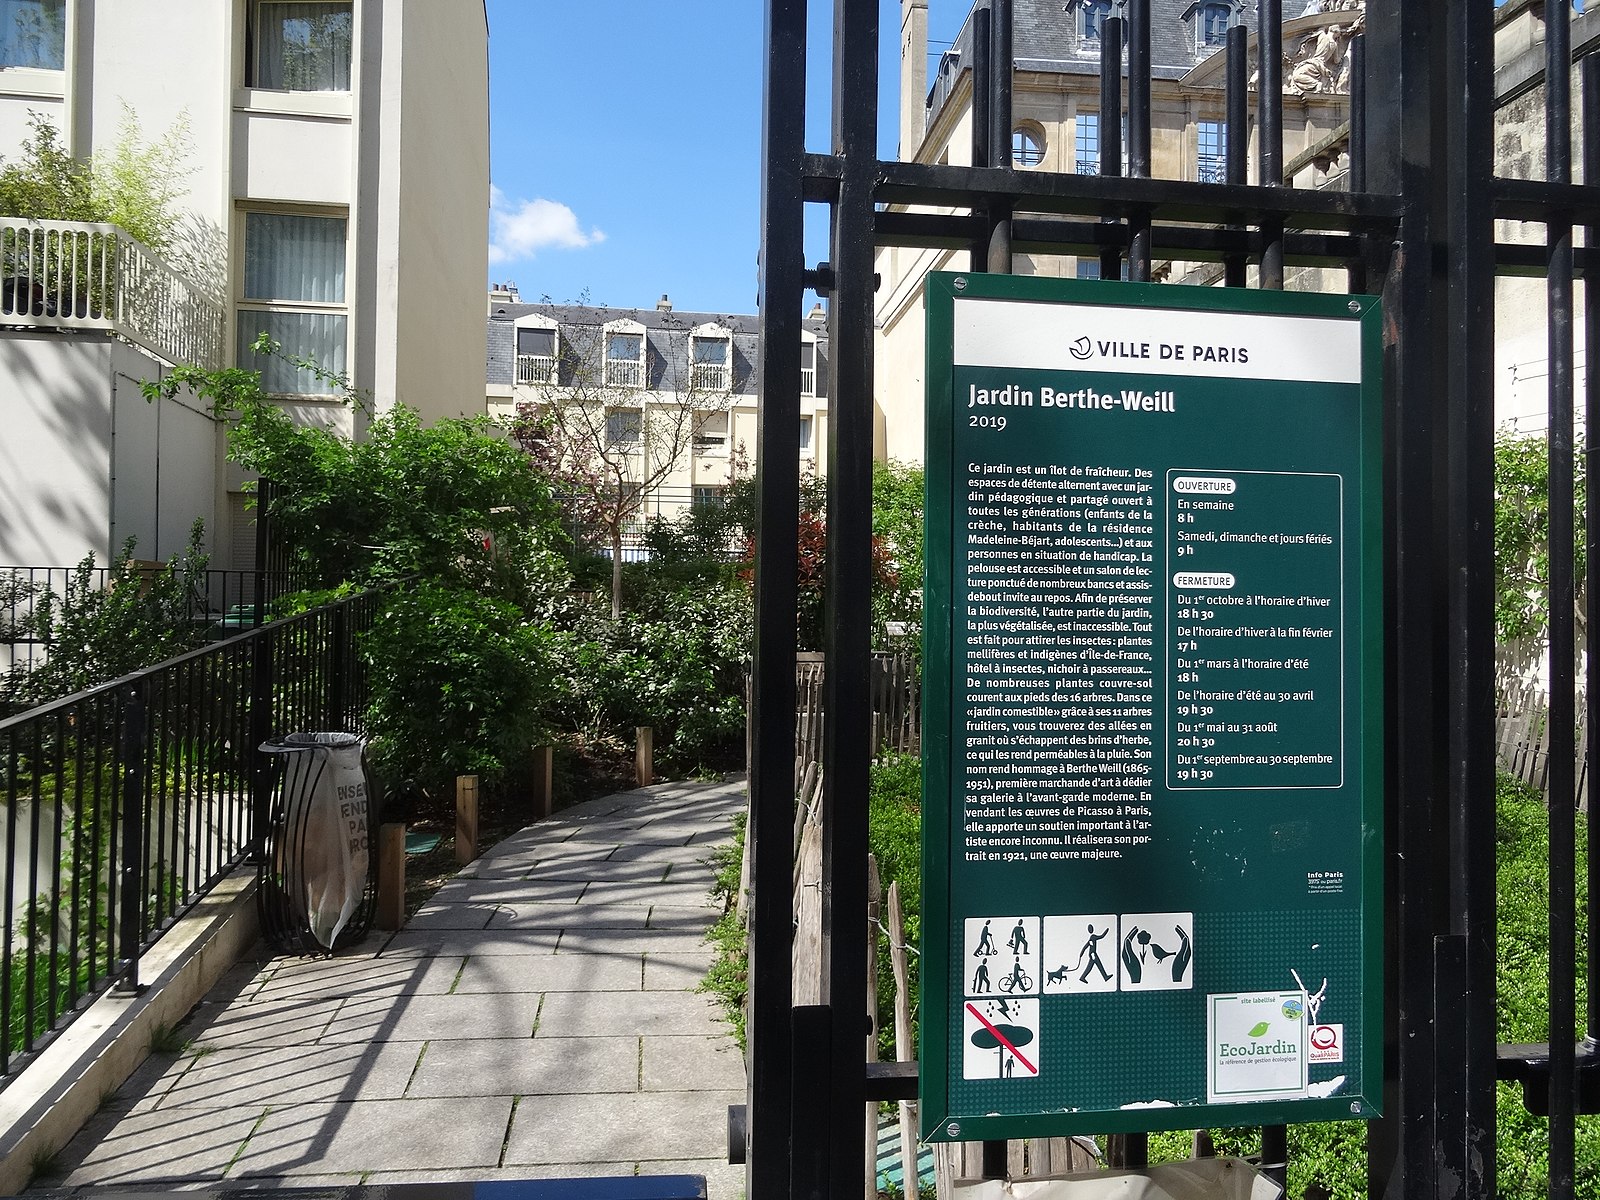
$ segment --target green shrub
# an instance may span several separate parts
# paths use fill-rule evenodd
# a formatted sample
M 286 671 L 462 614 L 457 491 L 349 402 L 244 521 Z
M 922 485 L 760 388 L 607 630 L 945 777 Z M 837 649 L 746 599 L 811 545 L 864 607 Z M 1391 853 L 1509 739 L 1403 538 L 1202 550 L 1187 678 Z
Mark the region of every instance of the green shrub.
M 494 786 L 523 761 L 541 733 L 540 713 L 550 699 L 549 639 L 542 629 L 525 623 L 517 607 L 472 591 L 434 583 L 394 589 L 360 646 L 368 664 L 370 696 L 367 716 L 373 760 L 387 786 L 438 792 L 458 774 L 477 774 L 486 786 Z

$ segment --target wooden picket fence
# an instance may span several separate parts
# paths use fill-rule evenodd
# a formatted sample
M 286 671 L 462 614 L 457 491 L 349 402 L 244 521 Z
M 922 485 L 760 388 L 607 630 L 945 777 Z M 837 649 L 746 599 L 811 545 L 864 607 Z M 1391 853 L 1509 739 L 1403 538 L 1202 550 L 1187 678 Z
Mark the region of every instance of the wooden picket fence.
M 1496 756 L 1500 768 L 1548 797 L 1550 753 L 1549 699 L 1537 684 L 1522 684 L 1502 688 L 1497 710 L 1496 733 Z M 1580 808 L 1586 808 L 1585 796 L 1588 770 L 1588 733 L 1583 700 L 1580 695 L 1577 708 L 1576 749 L 1576 793 Z
M 872 754 L 899 753 L 914 754 L 920 752 L 920 678 L 917 664 L 909 654 L 874 653 L 870 673 L 871 736 Z M 796 728 L 796 783 L 797 789 L 808 765 L 821 761 L 825 724 L 824 685 L 825 677 L 824 655 L 805 651 L 796 656 L 797 721 Z

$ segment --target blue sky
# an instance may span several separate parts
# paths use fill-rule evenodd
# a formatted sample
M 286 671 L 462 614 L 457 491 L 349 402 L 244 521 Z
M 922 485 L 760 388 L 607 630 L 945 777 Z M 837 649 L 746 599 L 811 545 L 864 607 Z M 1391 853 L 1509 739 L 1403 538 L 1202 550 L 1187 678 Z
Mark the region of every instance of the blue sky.
M 490 34 L 491 178 L 494 185 L 489 280 L 516 282 L 524 299 L 570 300 L 587 293 L 593 301 L 623 307 L 650 307 L 666 291 L 678 308 L 715 312 L 755 312 L 759 220 L 763 7 L 761 0 L 696 0 L 692 5 L 643 0 L 590 0 L 575 5 L 544 0 L 488 0 Z M 880 66 L 880 154 L 892 158 L 897 138 L 899 0 L 881 0 L 884 58 Z M 812 0 L 812 97 L 808 107 L 808 146 L 826 149 L 830 4 Z M 953 37 L 970 6 L 965 0 L 930 0 L 930 50 L 936 53 Z M 811 219 L 811 261 L 825 257 L 825 219 Z

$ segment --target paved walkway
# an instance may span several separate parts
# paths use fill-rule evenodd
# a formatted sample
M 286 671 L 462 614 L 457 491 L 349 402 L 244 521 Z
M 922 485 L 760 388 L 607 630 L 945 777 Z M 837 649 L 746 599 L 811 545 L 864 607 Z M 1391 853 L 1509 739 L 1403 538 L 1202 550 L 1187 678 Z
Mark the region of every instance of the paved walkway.
M 711 960 L 702 934 L 713 919 L 706 855 L 730 835 L 730 817 L 743 803 L 743 784 L 662 784 L 568 808 L 504 841 L 450 882 L 396 935 L 371 934 L 362 951 L 324 960 L 282 957 L 239 963 L 177 1031 L 190 1042 L 182 1053 L 155 1054 L 61 1155 L 61 1173 L 39 1185 L 72 1196 L 103 1186 L 242 1184 L 312 1186 L 628 1174 L 705 1174 L 713 1200 L 734 1200 L 743 1193 L 743 1169 L 726 1164 L 725 1106 L 743 1100 L 745 1076 L 739 1052 L 709 999 L 694 992 Z

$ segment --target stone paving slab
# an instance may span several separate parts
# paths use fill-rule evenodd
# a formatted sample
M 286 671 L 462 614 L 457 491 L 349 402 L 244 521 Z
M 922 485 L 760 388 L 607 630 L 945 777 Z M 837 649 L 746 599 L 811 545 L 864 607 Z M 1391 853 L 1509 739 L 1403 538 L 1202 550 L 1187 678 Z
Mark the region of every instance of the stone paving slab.
M 513 1105 L 510 1096 L 453 1098 L 448 1110 L 426 1099 L 373 1100 L 330 1104 L 288 1105 L 272 1109 L 253 1133 L 229 1176 L 282 1175 L 305 1169 L 327 1172 L 375 1169 L 484 1168 L 496 1168 Z
M 179 1029 L 188 1050 L 152 1057 L 60 1157 L 66 1174 L 38 1185 L 67 1196 L 106 1185 L 176 1191 L 223 1183 L 261 1189 L 648 1173 L 706 1175 L 713 1200 L 735 1200 L 743 1193 L 744 1169 L 725 1164 L 725 1107 L 744 1098 L 743 1062 L 713 1003 L 695 991 L 712 959 L 703 934 L 717 915 L 705 862 L 743 802 L 742 784 L 661 784 L 578 806 L 521 831 L 446 884 L 399 934 L 379 935 L 331 960 L 261 956 L 232 969 Z
M 405 1093 L 409 1097 L 569 1094 L 634 1091 L 639 1085 L 640 1039 L 634 1034 L 601 1037 L 569 1038 L 544 1036 L 519 1040 L 431 1041 Z
M 726 1111 L 729 1104 L 744 1101 L 743 1090 L 669 1094 L 618 1093 L 524 1098 L 519 1105 L 505 1150 L 506 1164 L 641 1161 L 633 1156 L 685 1159 L 726 1159 Z

